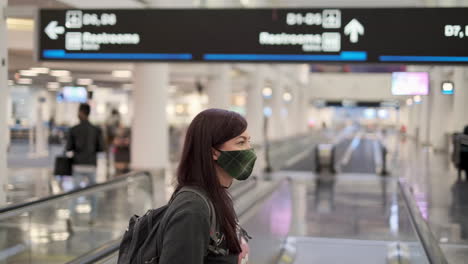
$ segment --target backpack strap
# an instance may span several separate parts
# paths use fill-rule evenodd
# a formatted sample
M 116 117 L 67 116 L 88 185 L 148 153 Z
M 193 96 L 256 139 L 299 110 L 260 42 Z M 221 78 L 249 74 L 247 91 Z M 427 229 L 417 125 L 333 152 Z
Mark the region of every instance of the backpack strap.
M 197 194 L 204 201 L 207 206 L 209 211 L 210 221 L 210 238 L 217 244 L 219 243 L 220 237 L 219 239 L 219 234 L 217 231 L 217 224 L 216 215 L 214 207 L 212 203 L 206 196 L 206 195 L 199 190 L 195 187 L 185 186 L 186 187 L 182 187 L 174 197 L 174 198 L 178 195 L 184 192 L 189 192 Z
M 183 186 L 178 192 L 171 200 L 170 203 L 178 194 L 185 192 L 189 192 L 194 193 L 201 197 L 207 206 L 209 210 L 210 220 L 210 238 L 213 243 L 208 244 L 208 250 L 216 254 L 225 256 L 229 254 L 229 250 L 224 249 L 219 247 L 219 246 L 222 241 L 223 237 L 220 237 L 220 233 L 218 231 L 217 221 L 216 216 L 215 209 L 212 202 L 209 199 L 204 192 L 195 187 L 187 186 Z

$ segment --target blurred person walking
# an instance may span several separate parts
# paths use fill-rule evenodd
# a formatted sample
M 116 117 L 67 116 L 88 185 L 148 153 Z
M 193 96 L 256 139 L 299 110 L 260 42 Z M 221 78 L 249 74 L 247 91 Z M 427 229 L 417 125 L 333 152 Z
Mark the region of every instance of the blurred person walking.
M 465 178 L 468 182 L 468 146 L 464 145 L 461 146 L 460 161 L 460 165 L 459 174 L 458 176 L 460 180 L 461 178 L 461 171 L 465 171 Z M 468 136 L 468 125 L 464 126 L 463 135 Z
M 73 176 L 74 188 L 76 189 L 82 187 L 83 181 L 86 177 L 87 181 L 86 185 L 92 185 L 96 184 L 96 179 L 97 157 L 98 152 L 104 151 L 104 142 L 100 128 L 90 123 L 89 118 L 91 107 L 87 104 L 80 104 L 78 112 L 78 116 L 80 123 L 70 129 L 67 140 L 66 149 L 67 152 L 72 152 Z M 92 222 L 96 215 L 96 200 L 94 195 L 91 200 L 91 205 L 92 209 L 90 222 Z M 73 199 L 71 210 L 72 217 L 74 215 L 77 199 Z

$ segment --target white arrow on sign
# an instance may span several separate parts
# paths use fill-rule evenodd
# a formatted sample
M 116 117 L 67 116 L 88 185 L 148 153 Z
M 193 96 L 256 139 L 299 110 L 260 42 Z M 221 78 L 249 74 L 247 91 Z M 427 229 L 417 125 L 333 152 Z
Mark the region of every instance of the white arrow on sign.
M 364 35 L 364 28 L 362 24 L 357 20 L 355 19 L 353 19 L 345 26 L 344 31 L 345 35 L 349 35 L 351 43 L 357 43 L 358 41 L 359 35 Z
M 62 26 L 58 26 L 58 22 L 56 21 L 51 21 L 46 27 L 44 31 L 48 36 L 51 39 L 56 40 L 58 37 L 58 35 L 62 34 L 65 32 L 65 28 Z

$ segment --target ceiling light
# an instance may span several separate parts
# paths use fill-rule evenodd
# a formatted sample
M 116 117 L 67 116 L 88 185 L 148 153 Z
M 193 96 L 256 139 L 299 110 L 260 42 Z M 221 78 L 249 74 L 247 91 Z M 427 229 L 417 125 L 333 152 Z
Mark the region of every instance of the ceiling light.
M 422 101 L 422 97 L 418 95 L 414 96 L 413 99 L 414 103 L 421 103 Z
M 72 77 L 68 76 L 61 76 L 57 78 L 57 81 L 63 83 L 67 83 L 72 82 L 73 78 L 72 80 Z
M 262 93 L 265 98 L 269 98 L 271 97 L 273 92 L 272 88 L 268 87 L 264 87 L 266 88 L 263 88 Z
M 11 30 L 26 31 L 33 31 L 34 27 L 34 20 L 32 19 L 27 19 L 11 18 L 7 18 L 7 29 Z
M 33 77 L 37 76 L 38 73 L 34 71 L 30 70 L 20 70 L 19 72 L 21 76 Z
M 83 78 L 81 79 L 77 79 L 77 84 L 80 85 L 86 86 L 89 85 L 93 84 L 93 80 L 88 78 Z
M 64 70 L 54 70 L 50 71 L 50 73 L 51 76 L 59 77 L 68 76 L 70 75 L 70 71 Z
M 180 104 L 177 104 L 175 110 L 176 113 L 179 114 L 183 114 L 185 112 L 185 108 L 184 105 Z
M 384 119 L 388 118 L 389 115 L 387 110 L 385 109 L 379 109 L 377 112 L 378 117 L 382 119 Z
M 264 112 L 264 116 L 266 117 L 270 117 L 272 114 L 272 108 L 267 106 L 268 107 L 264 107 L 264 111 L 262 112 Z
M 241 4 L 244 6 L 248 6 L 250 4 L 250 0 L 240 0 Z
M 17 83 L 20 84 L 27 85 L 32 84 L 32 79 L 28 78 L 21 78 L 17 80 Z
M 128 114 L 128 112 L 129 110 L 127 105 L 125 104 L 123 104 L 119 106 L 119 112 L 124 115 Z
M 50 90 L 56 90 L 60 88 L 60 83 L 58 82 L 48 82 L 47 87 Z
M 30 70 L 35 72 L 39 74 L 47 74 L 51 71 L 50 70 L 49 68 L 41 67 L 32 67 Z
M 244 106 L 246 104 L 246 100 L 245 96 L 239 95 L 234 95 L 234 105 L 239 106 Z
M 366 108 L 368 109 L 365 109 L 363 113 L 365 118 L 370 119 L 374 119 L 376 117 L 376 113 L 377 114 L 375 109 L 371 108 Z
M 132 77 L 132 72 L 128 70 L 116 70 L 112 71 L 112 76 L 118 78 L 128 78 Z
M 408 106 L 414 105 L 413 104 L 413 99 L 409 98 L 406 100 L 407 107 Z
M 283 100 L 286 102 L 290 102 L 292 99 L 292 94 L 288 92 L 285 92 L 283 95 Z

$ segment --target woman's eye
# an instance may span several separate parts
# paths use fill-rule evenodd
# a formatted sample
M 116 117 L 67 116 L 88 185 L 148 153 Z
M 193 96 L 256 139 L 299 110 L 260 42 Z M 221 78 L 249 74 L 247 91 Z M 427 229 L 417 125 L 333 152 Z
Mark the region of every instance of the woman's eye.
M 242 141 L 237 144 L 242 145 L 246 142 Z

